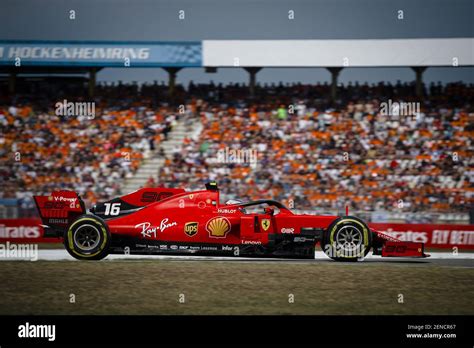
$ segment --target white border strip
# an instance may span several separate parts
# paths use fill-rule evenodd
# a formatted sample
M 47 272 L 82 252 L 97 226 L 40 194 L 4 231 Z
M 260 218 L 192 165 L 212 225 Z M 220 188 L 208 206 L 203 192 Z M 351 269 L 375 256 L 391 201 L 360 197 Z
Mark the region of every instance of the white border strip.
M 118 260 L 142 259 L 155 260 L 194 260 L 198 261 L 207 260 L 223 261 L 228 260 L 234 261 L 245 260 L 256 260 L 255 258 L 208 256 L 180 255 L 172 256 L 174 255 L 109 255 L 105 260 L 109 261 Z M 407 259 L 416 260 L 445 259 L 450 259 L 454 260 L 459 259 L 469 259 L 474 260 L 474 252 L 461 252 L 457 255 L 455 255 L 451 252 L 427 252 L 431 255 L 428 259 L 408 258 L 383 258 L 380 256 L 373 256 L 371 252 L 367 256 L 368 259 L 386 260 L 394 260 L 398 259 L 409 260 Z M 61 261 L 63 260 L 76 261 L 73 257 L 68 254 L 66 250 L 58 249 L 40 249 L 38 252 L 38 260 L 51 261 Z M 321 251 L 315 251 L 315 260 L 329 260 L 329 258 Z M 21 260 L 23 259 L 1 258 L 0 256 L 0 261 L 8 261 Z M 277 259 L 284 262 L 284 259 Z M 292 259 L 293 261 L 297 261 L 296 259 Z
M 474 38 L 449 38 L 447 39 L 395 39 L 373 40 L 203 40 L 203 65 L 209 67 L 359 67 L 444 66 L 474 66 Z

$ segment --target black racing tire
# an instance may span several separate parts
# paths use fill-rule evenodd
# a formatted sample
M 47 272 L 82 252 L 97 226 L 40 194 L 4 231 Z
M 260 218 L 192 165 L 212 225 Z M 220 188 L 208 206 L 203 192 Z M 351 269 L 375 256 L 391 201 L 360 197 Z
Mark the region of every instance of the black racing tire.
M 350 216 L 338 217 L 324 232 L 321 244 L 322 250 L 332 259 L 338 261 L 347 261 L 352 262 L 362 260 L 368 253 L 372 245 L 372 233 L 366 223 L 362 220 L 356 217 Z
M 109 229 L 103 219 L 93 215 L 80 215 L 68 228 L 64 234 L 64 244 L 66 249 L 70 255 L 79 260 L 100 260 L 108 256 L 111 237 Z

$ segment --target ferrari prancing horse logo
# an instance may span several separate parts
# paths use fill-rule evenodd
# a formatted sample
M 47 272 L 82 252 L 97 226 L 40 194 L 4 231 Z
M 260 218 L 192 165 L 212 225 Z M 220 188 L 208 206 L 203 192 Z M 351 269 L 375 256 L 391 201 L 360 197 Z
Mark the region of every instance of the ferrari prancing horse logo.
M 261 224 L 261 226 L 265 232 L 266 231 L 269 229 L 270 225 L 270 219 L 262 219 Z

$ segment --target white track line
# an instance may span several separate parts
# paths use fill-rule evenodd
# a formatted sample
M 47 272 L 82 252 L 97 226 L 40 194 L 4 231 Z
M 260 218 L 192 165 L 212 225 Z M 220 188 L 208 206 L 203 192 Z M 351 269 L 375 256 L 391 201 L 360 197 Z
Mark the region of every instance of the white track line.
M 114 255 L 110 255 L 105 259 L 106 261 L 121 260 L 139 259 L 154 260 L 222 260 L 220 261 L 228 260 L 259 260 L 254 258 L 234 257 L 224 257 L 218 256 L 214 257 L 206 256 L 184 255 Z M 68 254 L 66 250 L 58 249 L 43 249 L 38 251 L 37 259 L 44 261 L 76 261 L 73 257 Z M 457 256 L 450 252 L 435 252 L 429 253 L 431 257 L 424 260 L 437 259 L 470 259 L 474 260 L 474 253 L 459 253 Z M 315 260 L 328 260 L 329 258 L 321 251 L 315 251 Z M 6 257 L 2 254 L 0 257 L 0 261 L 7 261 L 24 260 L 26 258 L 18 258 Z M 370 252 L 367 258 L 370 259 L 383 259 L 379 256 L 373 256 Z M 399 259 L 397 258 L 386 258 L 392 260 Z M 399 258 L 401 259 L 407 260 L 410 258 Z M 267 259 L 265 260 L 276 260 L 278 259 Z M 285 260 L 280 258 L 278 260 Z M 27 260 L 31 260 L 28 257 Z

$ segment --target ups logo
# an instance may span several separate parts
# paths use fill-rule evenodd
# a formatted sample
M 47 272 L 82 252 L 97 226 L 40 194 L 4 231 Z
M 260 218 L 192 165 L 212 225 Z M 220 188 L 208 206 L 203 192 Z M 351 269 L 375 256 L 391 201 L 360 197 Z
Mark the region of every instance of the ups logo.
M 184 229 L 185 234 L 189 236 L 190 237 L 192 237 L 197 234 L 198 230 L 198 222 L 189 222 L 185 224 Z

